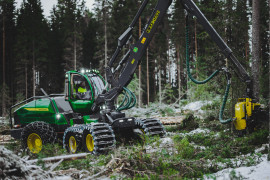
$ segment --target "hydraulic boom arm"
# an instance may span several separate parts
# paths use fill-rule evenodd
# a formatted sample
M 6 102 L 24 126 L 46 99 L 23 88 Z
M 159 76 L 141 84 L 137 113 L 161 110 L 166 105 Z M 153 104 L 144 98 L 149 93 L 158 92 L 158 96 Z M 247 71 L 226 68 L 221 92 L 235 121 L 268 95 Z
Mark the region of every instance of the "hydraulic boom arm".
M 167 11 L 173 0 L 158 0 L 157 4 L 148 22 L 143 30 L 142 34 L 137 42 L 133 45 L 122 59 L 114 71 L 112 71 L 114 63 L 124 45 L 126 45 L 128 41 L 131 37 L 132 31 L 136 23 L 141 15 L 147 4 L 149 0 L 144 0 L 140 8 L 132 22 L 126 31 L 119 37 L 118 42 L 118 46 L 110 61 L 106 70 L 106 75 L 108 83 L 112 85 L 112 89 L 99 95 L 94 104 L 92 108 L 93 111 L 97 110 L 98 106 L 106 102 L 106 104 L 110 109 L 114 109 L 114 101 L 126 86 L 130 83 L 144 53 L 153 37 L 154 34 L 163 17 Z M 233 54 L 232 50 L 231 50 L 212 26 L 203 14 L 192 0 L 180 0 L 183 6 L 187 11 L 187 12 L 196 17 L 198 21 L 204 28 L 221 50 L 225 57 L 229 59 L 233 64 L 235 68 L 240 79 L 246 83 L 247 83 L 247 96 L 251 98 L 251 79 L 246 71 Z M 121 70 L 121 72 L 118 78 L 114 77 L 116 71 L 118 71 Z

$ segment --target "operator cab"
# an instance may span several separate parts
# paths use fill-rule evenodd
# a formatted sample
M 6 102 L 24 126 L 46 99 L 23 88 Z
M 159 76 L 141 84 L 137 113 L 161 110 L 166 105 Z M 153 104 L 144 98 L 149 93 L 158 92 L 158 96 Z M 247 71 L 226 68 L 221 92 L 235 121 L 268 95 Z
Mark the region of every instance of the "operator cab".
M 91 71 L 87 71 L 86 73 L 82 73 L 75 71 L 70 71 L 66 73 L 65 86 L 65 100 L 70 102 L 73 111 L 77 113 L 88 114 L 91 112 L 91 108 L 93 104 L 95 99 L 98 95 L 102 93 L 102 92 L 105 87 L 103 78 L 99 75 L 98 71 L 93 70 Z

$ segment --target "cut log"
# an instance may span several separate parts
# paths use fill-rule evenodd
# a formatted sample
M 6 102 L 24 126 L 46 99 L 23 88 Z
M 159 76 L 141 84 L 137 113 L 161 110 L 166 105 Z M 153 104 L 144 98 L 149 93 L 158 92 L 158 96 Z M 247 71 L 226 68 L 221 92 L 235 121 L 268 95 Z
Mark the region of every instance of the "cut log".
M 63 161 L 72 160 L 78 159 L 82 159 L 87 157 L 87 155 L 91 155 L 91 153 L 79 153 L 81 154 L 76 154 L 66 155 L 51 157 L 40 159 L 44 162 L 47 163 L 55 162 L 59 161 L 63 159 Z M 37 163 L 38 161 L 38 159 L 36 159 L 27 161 L 29 163 L 34 164 L 32 163 Z

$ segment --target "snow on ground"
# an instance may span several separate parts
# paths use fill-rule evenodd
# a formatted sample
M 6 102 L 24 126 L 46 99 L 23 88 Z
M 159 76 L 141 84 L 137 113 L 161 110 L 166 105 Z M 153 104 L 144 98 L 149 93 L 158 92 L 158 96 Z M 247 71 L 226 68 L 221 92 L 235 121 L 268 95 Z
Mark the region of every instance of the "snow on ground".
M 269 144 L 262 144 L 262 147 L 255 150 L 255 153 L 259 153 L 263 151 L 267 148 L 269 148 Z
M 202 107 L 208 104 L 212 104 L 212 101 L 194 101 L 196 102 L 192 102 L 188 104 L 181 108 L 184 110 L 198 111 L 201 110 Z
M 193 130 L 188 133 L 185 134 L 189 135 L 192 135 L 201 133 L 206 134 L 210 133 L 210 130 L 208 129 L 204 129 L 198 128 L 194 130 Z
M 161 138 L 158 143 L 156 142 L 152 144 L 154 145 L 148 145 L 144 148 L 146 148 L 146 152 L 149 153 L 160 152 L 165 149 L 170 153 L 168 154 L 173 154 L 171 153 L 176 152 L 175 147 L 174 149 L 174 144 L 173 139 L 169 137 L 164 137 L 166 138 Z
M 181 133 L 167 132 L 167 135 L 172 136 L 176 134 L 177 134 L 183 137 L 188 136 L 190 136 L 201 133 L 204 134 L 209 134 L 211 131 L 208 129 L 197 128 L 197 129 L 191 131 L 187 133 Z
M 204 178 L 206 180 L 215 179 L 220 180 L 235 179 L 239 178 L 240 179 L 259 180 L 257 179 L 264 180 L 269 180 L 270 178 L 270 161 L 267 161 L 267 155 L 263 155 L 261 159 L 263 160 L 258 164 L 254 166 L 246 167 L 241 167 L 233 169 L 231 168 L 225 169 L 214 174 L 209 175 L 205 175 Z
M 128 116 L 141 117 L 141 118 L 152 117 L 157 117 L 164 116 L 163 112 L 164 113 L 168 113 L 169 110 L 171 114 L 176 114 L 180 115 L 182 112 L 182 110 L 187 111 L 194 111 L 198 114 L 202 114 L 206 111 L 200 109 L 202 108 L 202 107 L 209 104 L 212 104 L 212 101 L 197 101 L 186 104 L 185 106 L 174 105 L 171 105 L 155 103 L 151 104 L 147 107 L 135 108 L 130 109 L 132 110 L 125 111 Z
M 177 134 L 178 135 L 183 136 L 181 137 L 190 136 L 201 133 L 204 134 L 209 134 L 211 131 L 208 129 L 197 128 L 197 129 L 191 131 L 187 133 L 181 133 L 169 132 L 165 133 L 169 136 L 172 136 Z

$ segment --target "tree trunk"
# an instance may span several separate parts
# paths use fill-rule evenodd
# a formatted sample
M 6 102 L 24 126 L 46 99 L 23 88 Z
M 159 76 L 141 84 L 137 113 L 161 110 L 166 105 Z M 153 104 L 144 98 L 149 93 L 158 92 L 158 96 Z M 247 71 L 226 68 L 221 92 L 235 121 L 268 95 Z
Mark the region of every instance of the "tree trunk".
M 188 90 L 188 85 L 187 80 L 188 82 L 188 77 L 186 76 L 185 78 L 184 67 L 184 58 L 182 55 L 181 57 L 180 50 L 179 48 L 179 64 L 180 68 L 179 66 L 180 70 L 180 82 L 182 89 L 182 94 L 186 94 Z M 183 88 L 185 84 L 186 86 L 185 92 L 183 92 Z M 186 96 L 187 95 L 183 96 L 186 97 Z
M 170 87 L 172 87 L 172 82 L 171 69 L 170 54 L 170 37 L 168 34 L 167 39 L 167 47 L 168 51 L 167 56 L 168 67 L 169 81 Z
M 5 80 L 5 26 L 4 11 L 3 13 L 3 82 L 2 87 L 3 85 L 2 90 L 2 115 L 4 118 L 6 114 L 5 111 L 6 113 L 6 109 L 5 94 L 6 96 L 5 92 L 6 88 L 5 85 L 6 87 Z
M 178 78 L 177 77 L 178 81 L 178 97 L 180 100 L 181 96 L 181 77 L 180 62 L 180 54 L 178 44 L 176 47 L 177 62 L 177 66 Z
M 103 8 L 102 6 L 103 10 L 104 28 L 104 36 L 105 46 L 104 44 L 105 48 L 104 46 L 105 52 L 105 57 L 104 57 L 105 59 L 104 64 L 105 62 L 105 67 L 106 69 L 108 62 L 107 63 L 108 56 L 107 58 L 108 54 L 107 56 L 108 50 L 108 46 L 107 31 L 107 21 L 106 12 L 107 14 L 106 9 L 106 1 L 108 0 L 104 0 L 103 3 Z M 106 76 L 105 77 L 106 79 Z
M 259 68 L 260 63 L 259 62 L 260 54 L 260 50 L 259 39 L 260 31 L 259 16 L 260 18 L 259 11 L 259 0 L 253 0 L 252 3 L 252 68 L 251 66 L 253 85 L 253 94 L 254 100 L 258 102 L 259 100 L 259 91 L 260 89 L 259 84 L 260 66 Z
M 149 85 L 149 51 L 147 47 L 147 53 L 146 54 L 147 58 L 146 56 L 147 63 L 146 61 L 147 67 L 147 105 L 149 105 L 150 98 L 149 100 L 150 97 L 149 94 L 149 88 L 150 90 Z
M 77 65 L 76 67 L 77 61 L 77 51 L 76 46 L 77 48 L 77 42 L 75 30 L 75 23 L 74 26 L 74 46 L 73 44 L 74 52 L 74 70 L 77 70 Z
M 162 102 L 162 94 L 161 90 L 162 92 L 161 83 L 161 70 L 160 61 L 160 57 L 159 60 L 158 73 L 159 74 L 158 79 L 159 77 L 159 102 L 160 106 Z
M 28 85 L 27 80 L 28 82 L 27 73 L 28 75 L 27 70 L 27 64 L 25 64 L 25 99 L 29 98 L 28 97 Z
M 269 70 L 268 72 L 269 74 L 269 96 L 268 100 L 269 106 L 267 107 L 270 107 L 270 54 L 269 57 L 269 64 L 268 62 Z M 268 161 L 270 161 L 270 138 L 269 136 L 269 141 L 268 156 Z M 270 131 L 270 108 L 269 108 L 269 112 L 268 117 L 269 115 L 268 119 L 269 117 L 269 133 Z M 270 19 L 270 0 L 269 0 L 268 5 L 269 5 L 268 9 L 269 7 L 269 21 Z M 270 38 L 269 36 L 268 42 L 269 48 L 269 53 L 270 51 Z M 269 33 L 270 31 L 270 20 L 269 22 Z
M 36 82 L 35 73 L 36 75 L 35 70 L 35 44 L 33 40 L 33 45 L 32 56 L 33 60 L 32 58 L 33 64 L 32 68 L 33 72 L 33 96 L 36 96 Z

